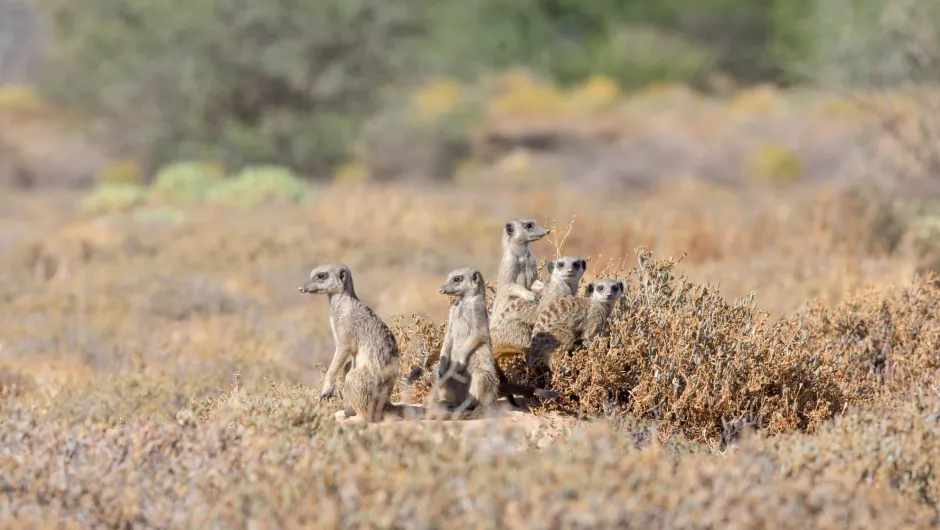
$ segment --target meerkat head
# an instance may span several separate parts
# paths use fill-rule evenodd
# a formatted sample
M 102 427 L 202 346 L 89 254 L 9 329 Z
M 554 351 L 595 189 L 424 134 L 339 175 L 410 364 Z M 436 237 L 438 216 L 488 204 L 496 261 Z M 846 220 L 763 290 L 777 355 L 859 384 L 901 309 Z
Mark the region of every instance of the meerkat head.
M 346 265 L 337 263 L 318 265 L 312 269 L 307 280 L 299 289 L 300 293 L 321 294 L 337 294 L 347 291 L 352 292 L 352 276 L 350 270 Z
M 586 296 L 596 301 L 605 302 L 614 302 L 622 297 L 624 293 L 624 288 L 623 283 L 615 279 L 609 278 L 594 281 L 589 284 L 586 289 Z
M 455 270 L 449 273 L 446 282 L 440 287 L 439 292 L 446 295 L 453 296 L 462 297 L 480 294 L 485 294 L 485 285 L 482 275 L 478 270 L 468 267 L 464 267 Z
M 550 233 L 550 229 L 547 229 L 541 226 L 535 218 L 518 218 L 509 222 L 504 226 L 503 235 L 503 241 L 508 243 L 527 244 L 538 240 Z
M 558 280 L 565 283 L 578 282 L 584 275 L 586 268 L 586 261 L 579 257 L 573 256 L 563 256 L 547 263 L 547 267 L 552 279 Z

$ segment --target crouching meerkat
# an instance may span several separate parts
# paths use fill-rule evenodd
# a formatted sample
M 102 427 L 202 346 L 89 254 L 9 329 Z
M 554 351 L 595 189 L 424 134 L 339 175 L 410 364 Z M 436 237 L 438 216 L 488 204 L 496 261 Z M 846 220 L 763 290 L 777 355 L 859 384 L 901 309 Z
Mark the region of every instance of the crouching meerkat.
M 585 297 L 563 297 L 557 299 L 540 312 L 534 326 L 531 341 L 528 347 L 522 347 L 511 345 L 497 347 L 494 352 L 495 359 L 516 355 L 525 355 L 527 363 L 531 366 L 546 366 L 552 370 L 557 357 L 566 353 L 578 342 L 590 340 L 605 330 L 616 301 L 622 298 L 624 290 L 623 282 L 613 279 L 601 279 L 590 283 L 586 289 Z
M 538 314 L 559 298 L 576 295 L 581 280 L 586 270 L 586 260 L 575 256 L 562 256 L 546 264 L 551 277 L 535 303 L 519 298 L 512 299 L 505 305 L 502 320 L 497 324 L 491 325 L 491 335 L 494 346 L 511 345 L 524 347 L 529 345 L 532 333 Z
M 517 218 L 505 224 L 501 240 L 502 254 L 498 270 L 494 306 L 491 312 L 493 324 L 499 323 L 506 305 L 512 298 L 520 298 L 532 302 L 536 300 L 534 291 L 542 290 L 543 284 L 538 279 L 537 261 L 529 248 L 529 244 L 539 240 L 549 234 L 551 230 L 542 227 L 535 218 Z
M 335 351 L 324 380 L 320 400 L 328 399 L 333 395 L 335 380 L 340 369 L 345 371 L 343 391 L 344 409 L 336 413 L 336 419 L 344 419 L 356 416 L 366 422 L 380 422 L 385 412 L 396 407 L 390 403 L 390 395 L 399 373 L 400 355 L 396 339 L 389 328 L 356 294 L 350 269 L 342 263 L 329 263 L 313 268 L 307 280 L 299 289 L 301 293 L 327 294 L 330 310 L 330 325 L 335 344 Z

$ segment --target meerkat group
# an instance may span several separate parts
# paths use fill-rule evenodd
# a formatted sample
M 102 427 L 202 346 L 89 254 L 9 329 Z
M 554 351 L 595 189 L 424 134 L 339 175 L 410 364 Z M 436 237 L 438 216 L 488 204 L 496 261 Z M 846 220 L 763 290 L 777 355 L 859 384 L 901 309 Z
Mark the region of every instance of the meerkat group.
M 498 270 L 492 311 L 486 309 L 486 284 L 480 270 L 466 266 L 451 271 L 438 292 L 453 298 L 441 348 L 427 356 L 407 377 L 409 385 L 422 375 L 431 364 L 438 364 L 431 377 L 433 405 L 456 419 L 479 418 L 493 410 L 500 396 L 517 406 L 514 396 L 554 398 L 557 392 L 510 382 L 496 361 L 516 355 L 524 356 L 528 365 L 552 371 L 559 356 L 568 352 L 579 342 L 586 342 L 605 330 L 616 301 L 623 297 L 624 287 L 619 280 L 601 279 L 588 284 L 583 298 L 576 295 L 586 268 L 586 260 L 576 256 L 561 256 L 547 263 L 549 277 L 547 285 L 538 279 L 538 263 L 528 246 L 552 232 L 532 218 L 517 218 L 504 225 L 501 241 L 502 253 Z M 299 290 L 303 293 L 326 294 L 330 309 L 330 324 L 335 344 L 334 355 L 324 378 L 320 400 L 332 398 L 337 377 L 342 368 L 344 408 L 335 414 L 336 419 L 378 422 L 389 414 L 404 418 L 403 407 L 389 400 L 400 370 L 400 354 L 397 341 L 388 326 L 356 295 L 351 270 L 342 263 L 332 263 L 315 266 Z

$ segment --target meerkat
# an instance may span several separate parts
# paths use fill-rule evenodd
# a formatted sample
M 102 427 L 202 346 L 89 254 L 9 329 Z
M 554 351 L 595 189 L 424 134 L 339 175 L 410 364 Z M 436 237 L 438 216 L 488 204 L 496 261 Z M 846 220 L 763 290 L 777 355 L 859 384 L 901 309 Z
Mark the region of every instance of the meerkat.
M 502 316 L 504 307 L 512 298 L 519 298 L 533 302 L 537 299 L 534 292 L 541 290 L 544 286 L 538 278 L 537 262 L 529 247 L 530 243 L 537 241 L 549 234 L 551 230 L 542 227 L 535 218 L 517 218 L 505 224 L 501 240 L 502 254 L 498 270 L 494 306 L 491 312 L 491 322 L 497 325 Z
M 605 330 L 616 301 L 623 297 L 624 290 L 623 283 L 614 279 L 601 279 L 590 283 L 586 289 L 585 297 L 562 297 L 549 304 L 539 315 L 534 327 L 529 347 L 522 347 L 511 345 L 497 347 L 494 351 L 494 358 L 498 360 L 505 357 L 516 355 L 525 355 L 527 364 L 531 366 L 547 366 L 551 371 L 558 356 L 567 352 L 579 341 L 587 342 Z
M 492 345 L 485 302 L 485 283 L 476 284 L 482 281 L 482 275 L 476 269 L 462 268 L 451 272 L 439 292 L 456 297 L 456 301 L 451 308 L 442 349 L 424 360 L 421 366 L 414 368 L 406 380 L 411 383 L 421 376 L 428 365 L 434 362 L 439 364 L 433 384 L 437 385 L 440 380 L 442 401 L 453 403 L 459 399 L 460 404 L 470 398 L 469 407 L 484 402 L 472 388 L 468 391 L 462 370 L 454 363 L 473 368 L 481 374 L 470 377 L 482 377 L 479 388 L 489 400 L 490 376 L 495 374 L 497 380 L 496 397 L 506 397 L 513 406 L 519 407 L 513 395 L 520 395 L 530 398 L 534 396 L 545 398 L 556 398 L 558 393 L 510 382 L 492 358 Z M 442 379 L 449 368 L 453 368 L 454 375 L 448 379 Z M 471 354 L 475 365 L 471 366 L 466 361 Z M 486 400 L 484 407 L 493 405 Z M 485 362 L 480 356 L 489 358 Z M 489 371 L 491 363 L 493 374 Z
M 455 407 L 460 418 L 477 417 L 496 403 L 499 382 L 493 358 L 485 296 L 486 287 L 481 273 L 473 268 L 465 267 L 450 272 L 445 283 L 439 288 L 439 293 L 455 297 L 455 301 L 450 310 L 437 366 L 433 379 L 436 397 L 450 409 Z
M 538 314 L 558 298 L 576 295 L 581 280 L 586 269 L 586 261 L 580 257 L 570 256 L 562 256 L 546 264 L 550 275 L 548 283 L 542 290 L 536 303 L 518 298 L 510 300 L 504 307 L 503 317 L 499 323 L 491 326 L 492 341 L 495 346 L 512 345 L 524 347 L 529 345 L 533 327 L 536 321 Z
M 350 268 L 340 263 L 329 263 L 313 268 L 307 280 L 298 290 L 302 293 L 327 295 L 330 309 L 330 325 L 335 344 L 335 352 L 326 374 L 320 396 L 321 401 L 333 396 L 335 380 L 341 368 L 344 372 L 344 409 L 335 414 L 336 419 L 342 420 L 354 417 L 366 422 L 380 422 L 385 412 L 395 408 L 390 402 L 390 395 L 399 373 L 400 355 L 397 341 L 388 326 L 363 302 L 357 297 Z

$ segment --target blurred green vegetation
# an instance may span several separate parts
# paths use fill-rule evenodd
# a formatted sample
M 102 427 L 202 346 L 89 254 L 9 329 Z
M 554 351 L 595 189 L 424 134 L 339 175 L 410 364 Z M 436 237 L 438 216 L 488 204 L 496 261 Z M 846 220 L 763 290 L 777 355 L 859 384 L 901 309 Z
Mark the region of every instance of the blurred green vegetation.
M 179 159 L 218 159 L 229 169 L 250 165 L 283 164 L 308 177 L 327 178 L 349 155 L 366 121 L 381 111 L 399 107 L 408 93 L 428 79 L 442 76 L 467 82 L 515 66 L 525 66 L 565 88 L 597 76 L 612 79 L 624 90 L 638 89 L 653 82 L 676 82 L 707 90 L 714 73 L 741 86 L 763 83 L 782 85 L 834 80 L 861 83 L 873 59 L 906 71 L 888 42 L 892 29 L 918 20 L 911 6 L 930 0 L 769 0 L 761 3 L 750 0 L 476 0 L 321 0 L 317 2 L 265 0 L 248 5 L 232 0 L 202 0 L 184 3 L 155 0 L 151 2 L 40 0 L 52 19 L 58 41 L 43 83 L 44 94 L 74 110 L 106 117 L 117 125 L 117 142 L 148 151 L 151 169 Z

